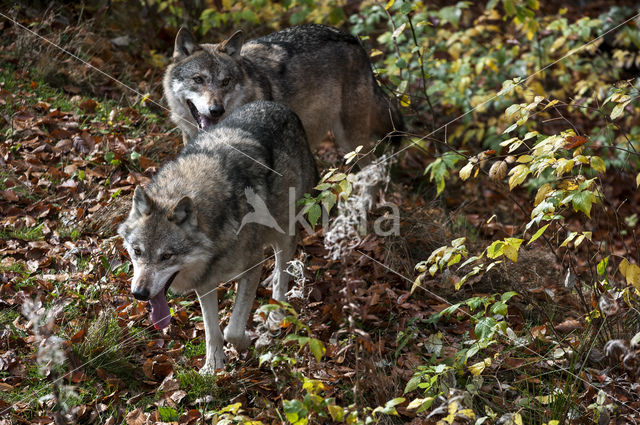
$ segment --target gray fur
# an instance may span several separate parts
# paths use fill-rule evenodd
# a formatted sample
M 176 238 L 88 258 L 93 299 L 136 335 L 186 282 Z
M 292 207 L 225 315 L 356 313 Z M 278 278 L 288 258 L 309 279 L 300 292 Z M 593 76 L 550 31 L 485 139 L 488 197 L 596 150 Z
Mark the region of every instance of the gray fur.
M 295 252 L 296 237 L 265 226 L 253 223 L 247 224 L 236 234 L 243 217 L 252 211 L 245 197 L 246 188 L 250 188 L 264 201 L 271 214 L 282 227 L 287 228 L 289 217 L 289 187 L 295 188 L 297 198 L 311 192 L 317 180 L 315 164 L 299 118 L 285 106 L 271 102 L 259 101 L 238 108 L 210 131 L 201 133 L 187 145 L 176 159 L 165 164 L 145 189 L 137 186 L 129 218 L 118 228 L 134 265 L 133 290 L 144 287 L 151 299 L 162 291 L 176 272 L 171 288 L 179 292 L 195 290 L 200 300 L 205 320 L 207 344 L 207 358 L 203 373 L 211 373 L 223 365 L 222 334 L 218 326 L 216 285 L 220 282 L 236 279 L 239 274 L 238 293 L 231 320 L 223 338 L 244 350 L 250 341 L 245 328 L 262 267 L 253 267 L 263 261 L 263 248 L 268 245 L 273 246 L 279 266 L 274 272 L 274 299 L 283 300 L 288 278 L 284 268 Z M 243 152 L 281 173 L 282 177 L 258 165 Z
M 193 103 L 205 128 L 216 123 L 220 117 L 205 115 L 214 106 L 223 107 L 225 114 L 248 102 L 260 99 L 276 101 L 287 105 L 300 117 L 312 148 L 316 148 L 330 130 L 335 136 L 338 146 L 345 151 L 352 151 L 359 145 L 370 146 L 371 136 L 384 137 L 395 130 L 404 131 L 403 119 L 396 104 L 386 96 L 375 80 L 367 54 L 356 38 L 335 28 L 321 25 L 311 24 L 289 28 L 242 44 L 242 35 L 238 32 L 220 44 L 204 44 L 194 47 L 193 36 L 182 28 L 177 37 L 173 63 L 167 69 L 164 79 L 164 92 L 171 111 L 171 118 L 181 129 L 186 142 L 196 135 L 199 125 L 190 111 L 187 100 Z M 193 78 L 204 78 L 202 83 L 195 82 Z

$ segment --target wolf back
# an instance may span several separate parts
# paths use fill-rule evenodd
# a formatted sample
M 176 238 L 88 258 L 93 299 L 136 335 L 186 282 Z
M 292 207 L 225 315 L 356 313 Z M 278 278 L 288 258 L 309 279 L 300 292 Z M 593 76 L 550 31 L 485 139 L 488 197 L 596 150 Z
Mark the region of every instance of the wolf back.
M 176 38 L 174 61 L 167 69 L 163 83 L 165 95 L 171 110 L 172 120 L 181 128 L 186 142 L 195 135 L 199 128 L 208 128 L 230 111 L 245 103 L 258 99 L 273 100 L 287 105 L 300 117 L 313 149 L 326 137 L 328 131 L 332 131 L 339 148 L 349 152 L 359 145 L 370 146 L 371 136 L 384 137 L 396 130 L 404 131 L 404 123 L 396 103 L 388 98 L 375 80 L 367 54 L 356 38 L 335 28 L 314 24 L 309 24 L 290 28 L 242 44 L 242 35 L 237 33 L 219 44 L 198 44 L 190 33 L 182 29 Z

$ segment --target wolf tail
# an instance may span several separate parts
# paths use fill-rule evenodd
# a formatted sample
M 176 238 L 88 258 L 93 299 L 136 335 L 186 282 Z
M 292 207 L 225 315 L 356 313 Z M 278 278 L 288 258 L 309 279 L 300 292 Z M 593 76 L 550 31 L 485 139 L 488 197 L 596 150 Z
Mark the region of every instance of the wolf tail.
M 373 102 L 371 114 L 373 131 L 380 137 L 389 136 L 392 144 L 398 146 L 406 129 L 403 117 L 401 113 L 397 100 L 394 98 L 389 98 L 376 81 L 375 83 L 374 93 L 375 95 L 375 102 Z

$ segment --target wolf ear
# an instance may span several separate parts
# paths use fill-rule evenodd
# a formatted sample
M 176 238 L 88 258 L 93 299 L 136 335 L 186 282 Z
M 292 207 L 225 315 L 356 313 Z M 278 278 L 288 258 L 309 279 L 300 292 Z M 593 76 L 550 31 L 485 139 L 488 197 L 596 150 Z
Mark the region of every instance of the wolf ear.
M 145 215 L 149 215 L 151 210 L 152 201 L 141 186 L 137 186 L 134 192 L 132 207 L 130 215 L 140 216 Z
M 178 225 L 188 224 L 192 226 L 197 226 L 197 216 L 196 212 L 195 207 L 191 198 L 187 196 L 185 196 L 173 206 L 168 214 L 168 219 Z
M 226 53 L 231 56 L 234 57 L 238 56 L 244 41 L 244 36 L 242 31 L 238 30 L 230 37 L 219 44 L 217 48 L 218 52 Z
M 176 36 L 174 49 L 173 56 L 173 60 L 177 61 L 189 56 L 198 50 L 202 49 L 195 39 L 193 35 L 190 31 L 183 27 L 181 27 Z

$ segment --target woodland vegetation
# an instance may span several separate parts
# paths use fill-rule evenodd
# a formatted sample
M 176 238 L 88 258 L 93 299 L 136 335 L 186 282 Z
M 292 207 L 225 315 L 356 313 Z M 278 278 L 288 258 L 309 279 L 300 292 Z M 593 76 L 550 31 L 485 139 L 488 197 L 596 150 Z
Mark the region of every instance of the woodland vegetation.
M 0 424 L 58 423 L 141 425 L 147 423 L 212 424 L 342 423 L 486 424 L 639 423 L 640 267 L 638 234 L 640 191 L 640 9 L 635 1 L 588 0 L 552 3 L 533 0 L 445 1 L 174 0 L 3 3 L 0 7 L 0 356 Z M 205 352 L 202 316 L 195 296 L 171 296 L 172 324 L 166 333 L 152 329 L 145 305 L 130 296 L 131 264 L 115 230 L 128 211 L 135 186 L 147 183 L 160 166 L 181 151 L 182 137 L 170 122 L 162 96 L 162 75 L 171 59 L 176 32 L 182 25 L 191 29 L 202 42 L 219 42 L 241 27 L 250 39 L 305 21 L 335 25 L 361 38 L 383 89 L 399 100 L 408 128 L 402 144 L 383 169 L 378 199 L 398 206 L 401 234 L 382 236 L 360 228 L 357 246 L 326 238 L 320 223 L 302 239 L 292 271 L 295 281 L 280 332 L 266 335 L 268 343 L 244 353 L 228 352 L 226 370 L 210 378 L 198 374 Z M 334 220 L 348 213 L 349 200 L 358 199 L 358 173 L 351 160 L 364 152 L 339 153 L 328 139 L 316 154 L 323 181 L 306 200 L 313 220 L 323 204 Z M 260 330 L 260 320 L 272 307 L 269 288 L 260 287 L 252 329 Z M 219 287 L 221 324 L 228 322 L 234 282 Z M 368 214 L 370 224 L 389 211 L 376 203 Z

